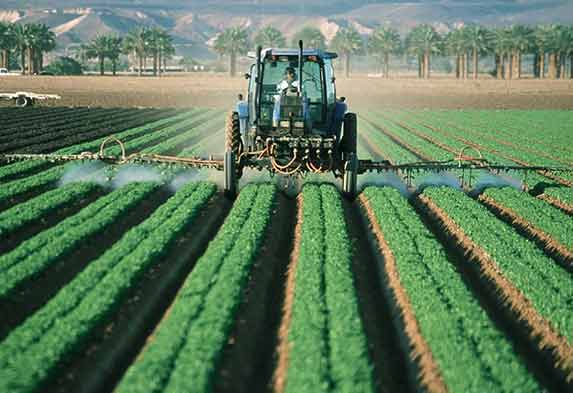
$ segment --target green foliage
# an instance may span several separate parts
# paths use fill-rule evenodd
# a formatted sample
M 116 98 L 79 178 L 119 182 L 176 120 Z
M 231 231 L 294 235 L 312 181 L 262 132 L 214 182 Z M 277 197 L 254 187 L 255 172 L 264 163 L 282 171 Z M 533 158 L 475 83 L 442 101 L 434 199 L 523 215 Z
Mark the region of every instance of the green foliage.
M 286 41 L 281 31 L 271 26 L 267 26 L 258 31 L 254 39 L 255 46 L 261 46 L 264 48 L 282 48 L 286 46 Z
M 247 51 L 249 46 L 248 41 L 248 34 L 246 29 L 241 27 L 234 27 L 232 28 L 228 28 L 218 35 L 215 41 L 213 48 L 219 53 L 224 55 L 237 54 L 245 54 Z
M 358 302 L 351 271 L 352 253 L 346 229 L 341 198 L 336 188 L 330 185 L 306 185 L 303 190 L 302 236 L 295 275 L 295 291 L 290 329 L 288 335 L 289 345 L 288 366 L 285 392 L 321 392 L 338 391 L 373 392 L 372 373 L 366 341 L 358 308 Z
M 215 186 L 210 184 L 195 184 L 185 186 L 141 224 L 133 228 L 119 241 L 99 258 L 91 263 L 42 308 L 12 332 L 0 345 L 0 390 L 13 393 L 39 390 L 39 385 L 53 373 L 62 359 L 80 346 L 87 335 L 109 317 L 111 311 L 124 300 L 126 293 L 143 273 L 153 267 L 154 263 L 160 258 L 181 232 L 192 223 L 197 214 L 215 192 Z M 136 184 L 131 189 L 141 188 L 142 184 Z
M 291 46 L 292 45 L 294 48 L 298 48 L 298 41 L 302 39 L 304 47 L 309 48 L 322 49 L 326 49 L 326 39 L 319 29 L 311 27 L 305 27 L 293 35 Z
M 58 57 L 56 60 L 51 62 L 45 69 L 45 70 L 54 74 L 55 75 L 81 75 L 83 72 L 81 64 L 74 59 L 69 57 Z
M 532 242 L 522 237 L 508 225 L 499 220 L 482 205 L 461 192 L 445 187 L 424 189 L 424 194 L 436 203 L 464 232 L 471 239 L 483 249 L 495 263 L 501 274 L 509 280 L 532 304 L 539 313 L 550 322 L 552 326 L 572 343 L 573 339 L 573 315 L 570 311 L 570 305 L 573 300 L 573 284 L 569 273 L 548 257 Z
M 227 342 L 229 334 L 235 323 L 236 312 L 253 263 L 259 251 L 269 222 L 276 193 L 274 185 L 250 185 L 243 189 L 220 230 L 187 278 L 172 306 L 169 316 L 162 321 L 151 343 L 127 372 L 117 388 L 118 393 L 153 392 L 204 392 L 210 390 L 219 358 Z
M 343 28 L 339 29 L 332 40 L 330 46 L 336 51 L 344 55 L 356 54 L 362 52 L 364 48 L 364 46 L 362 38 L 356 29 L 352 27 L 347 28 Z
M 420 218 L 404 198 L 395 189 L 370 187 L 363 192 L 373 210 L 378 224 L 394 256 L 400 282 L 406 292 L 422 334 L 439 366 L 448 390 L 454 392 L 512 392 L 518 390 L 524 392 L 537 392 L 540 388 L 531 376 L 520 358 L 514 351 L 512 345 L 497 328 L 465 285 L 456 269 L 447 258 L 445 250 L 424 225 Z

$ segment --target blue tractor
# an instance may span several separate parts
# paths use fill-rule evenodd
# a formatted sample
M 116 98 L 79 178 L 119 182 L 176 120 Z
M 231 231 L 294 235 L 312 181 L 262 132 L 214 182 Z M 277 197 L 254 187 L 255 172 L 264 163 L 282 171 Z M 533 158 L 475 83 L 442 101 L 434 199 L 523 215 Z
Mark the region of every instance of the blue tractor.
M 243 122 L 242 131 L 238 112 L 232 111 L 227 120 L 224 165 L 225 178 L 224 189 L 227 194 L 235 196 L 238 181 L 246 167 L 268 169 L 273 173 L 288 176 L 298 176 L 305 173 L 333 173 L 336 178 L 342 179 L 342 189 L 346 196 L 353 197 L 356 191 L 358 167 L 357 149 L 357 119 L 354 113 L 347 112 L 344 97 L 337 98 L 332 61 L 338 54 L 317 49 L 303 49 L 303 42 L 299 41 L 299 49 L 266 49 L 258 48 L 256 54 L 252 55 L 256 60 L 246 77 L 249 81 L 247 98 L 248 116 Z

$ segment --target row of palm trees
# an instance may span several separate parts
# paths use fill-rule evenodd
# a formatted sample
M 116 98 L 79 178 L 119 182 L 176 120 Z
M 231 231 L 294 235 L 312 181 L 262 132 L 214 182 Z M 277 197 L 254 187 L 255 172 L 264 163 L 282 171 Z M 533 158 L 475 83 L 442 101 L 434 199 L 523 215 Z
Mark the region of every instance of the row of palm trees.
M 154 76 L 160 75 L 166 68 L 166 62 L 175 52 L 172 37 L 164 30 L 159 28 L 143 26 L 130 31 L 124 38 L 113 34 L 103 35 L 98 35 L 87 44 L 81 46 L 82 54 L 88 58 L 97 58 L 99 64 L 100 74 L 104 76 L 104 70 L 105 60 L 108 59 L 112 62 L 112 74 L 116 75 L 117 63 L 121 54 L 131 55 L 138 60 L 138 74 L 142 75 L 143 71 L 147 68 L 147 61 L 151 58 Z
M 351 56 L 366 53 L 375 57 L 382 68 L 384 77 L 389 77 L 389 67 L 391 55 L 402 54 L 416 58 L 419 78 L 429 78 L 431 71 L 431 60 L 433 56 L 455 56 L 456 77 L 460 79 L 468 79 L 471 73 L 472 79 L 477 79 L 479 72 L 479 59 L 483 56 L 493 56 L 495 60 L 495 75 L 500 79 L 512 79 L 521 77 L 523 56 L 527 54 L 533 55 L 533 75 L 539 78 L 566 78 L 567 63 L 569 62 L 570 72 L 569 77 L 573 79 L 573 26 L 551 25 L 532 27 L 522 25 L 500 28 L 489 29 L 479 25 L 468 25 L 457 28 L 444 35 L 438 33 L 435 28 L 427 24 L 415 26 L 403 40 L 397 30 L 390 27 L 381 27 L 373 31 L 366 39 L 353 27 L 340 28 L 327 47 L 338 52 L 344 59 L 345 75 L 349 76 Z M 250 47 L 248 31 L 240 26 L 227 29 L 216 37 L 214 49 L 222 55 L 228 55 L 230 75 L 235 75 L 237 55 L 245 54 Z M 270 25 L 256 32 L 253 42 L 255 46 L 272 47 L 284 47 L 287 41 L 280 31 Z M 302 39 L 307 47 L 327 49 L 326 39 L 319 29 L 307 26 L 294 35 L 292 45 L 296 46 L 297 40 Z M 544 73 L 548 62 L 548 73 Z
M 10 62 L 10 56 L 14 53 L 20 55 L 20 63 L 23 74 L 37 74 L 42 70 L 44 53 L 51 51 L 56 47 L 55 34 L 44 24 L 33 23 L 21 24 L 15 24 L 0 22 L 0 67 L 5 68 L 9 68 Z

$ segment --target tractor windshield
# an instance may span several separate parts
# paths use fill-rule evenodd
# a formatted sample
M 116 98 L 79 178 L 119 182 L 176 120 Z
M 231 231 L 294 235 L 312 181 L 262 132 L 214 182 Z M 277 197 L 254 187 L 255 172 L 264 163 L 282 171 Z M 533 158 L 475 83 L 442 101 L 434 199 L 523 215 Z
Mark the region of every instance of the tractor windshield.
M 261 99 L 261 125 L 266 126 L 272 126 L 272 118 L 275 102 L 280 96 L 282 88 L 289 83 L 287 76 L 287 69 L 290 68 L 294 69 L 295 75 L 293 85 L 298 87 L 299 74 L 297 58 L 288 57 L 273 59 L 267 59 L 263 65 L 263 81 Z M 325 93 L 323 87 L 323 74 L 321 65 L 317 62 L 306 58 L 303 64 L 302 79 L 302 92 L 308 101 L 310 114 L 313 123 L 323 123 L 325 115 L 324 110 Z

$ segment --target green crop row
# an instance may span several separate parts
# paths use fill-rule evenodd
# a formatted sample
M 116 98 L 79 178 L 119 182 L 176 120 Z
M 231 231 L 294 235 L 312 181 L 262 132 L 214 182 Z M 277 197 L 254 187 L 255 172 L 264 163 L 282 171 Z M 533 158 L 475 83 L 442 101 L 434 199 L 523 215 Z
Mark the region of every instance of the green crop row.
M 138 137 L 153 134 L 164 127 L 182 122 L 190 119 L 194 119 L 194 114 L 198 112 L 195 108 L 184 113 L 156 121 L 115 134 L 120 140 L 125 141 Z M 33 160 L 29 161 L 18 162 L 4 166 L 0 168 L 0 181 L 16 174 L 33 170 L 42 166 L 46 162 Z M 92 141 L 75 145 L 57 150 L 53 153 L 62 155 L 77 154 L 87 151 L 96 152 L 99 148 L 101 144 L 108 136 L 105 136 Z
M 116 389 L 117 393 L 143 392 L 147 393 L 166 392 L 205 392 L 211 390 L 218 360 L 227 342 L 229 334 L 235 323 L 235 317 L 246 282 L 268 226 L 276 192 L 275 186 L 268 185 L 250 185 L 243 189 L 220 230 L 187 278 L 170 309 L 168 316 L 161 322 L 151 341 L 128 371 Z
M 24 179 L 12 181 L 6 184 L 0 191 L 0 202 L 8 200 L 8 199 L 32 190 L 43 187 L 58 180 L 67 168 L 73 167 L 74 163 L 55 167 Z M 130 142 L 128 147 L 129 151 L 135 151 L 154 142 L 177 136 L 185 129 L 194 127 L 205 119 L 209 113 L 205 113 L 181 122 L 156 132 L 145 134 Z M 116 155 L 120 153 L 120 146 L 113 144 L 106 150 L 106 154 Z M 155 152 L 163 150 L 160 144 L 140 151 L 145 154 L 150 150 Z
M 453 265 L 449 262 L 444 249 L 422 222 L 419 216 L 398 191 L 391 188 L 368 187 L 363 193 L 374 213 L 376 221 L 394 257 L 398 275 L 412 307 L 422 336 L 428 345 L 449 391 L 454 392 L 537 392 L 540 388 L 531 377 L 523 363 L 514 352 L 511 344 L 495 326 L 474 296 L 467 288 Z
M 77 184 L 72 184 L 45 193 L 24 203 L 19 204 L 7 210 L 0 213 L 0 238 L 6 236 L 11 232 L 19 229 L 25 225 L 41 219 L 42 217 L 51 212 L 86 197 L 100 188 L 99 184 L 91 183 L 79 183 Z
M 288 362 L 285 392 L 326 392 L 330 391 L 353 392 L 373 392 L 372 368 L 369 359 L 367 342 L 359 313 L 358 301 L 351 268 L 352 251 L 347 232 L 341 198 L 336 188 L 330 185 L 310 185 L 305 186 L 302 193 L 302 226 L 299 252 L 296 264 L 292 317 L 288 333 Z
M 155 183 L 132 183 L 107 195 L 90 204 L 78 213 L 66 219 L 54 226 L 25 241 L 9 253 L 0 256 L 0 298 L 6 296 L 21 283 L 39 273 L 89 237 L 103 230 L 157 189 L 159 185 Z
M 484 192 L 484 195 L 494 200 L 494 201 L 511 210 L 519 216 L 527 221 L 537 229 L 541 230 L 559 243 L 573 250 L 573 219 L 569 216 L 559 210 L 536 198 L 512 188 L 499 188 L 489 189 Z
M 129 290 L 143 273 L 152 267 L 184 229 L 188 227 L 216 190 L 214 185 L 193 183 L 184 187 L 179 191 L 142 223 L 128 231 L 124 236 L 99 258 L 93 261 L 76 277 L 42 308 L 34 314 L 12 332 L 0 345 L 0 391 L 12 393 L 38 391 L 40 384 L 51 375 L 65 357 L 79 348 L 93 329 L 107 319 L 116 306 L 122 302 Z
M 560 187 L 549 187 L 544 189 L 544 194 L 559 201 L 560 202 L 567 205 L 573 206 L 573 188 L 569 187 L 568 188 Z
M 570 311 L 573 303 L 573 284 L 570 274 L 545 255 L 534 243 L 522 237 L 508 225 L 499 220 L 482 205 L 460 192 L 449 188 L 441 187 L 424 189 L 424 193 L 456 223 L 470 239 L 481 247 L 495 263 L 500 272 L 504 276 L 529 299 L 539 314 L 549 321 L 557 331 L 573 343 L 573 315 Z

